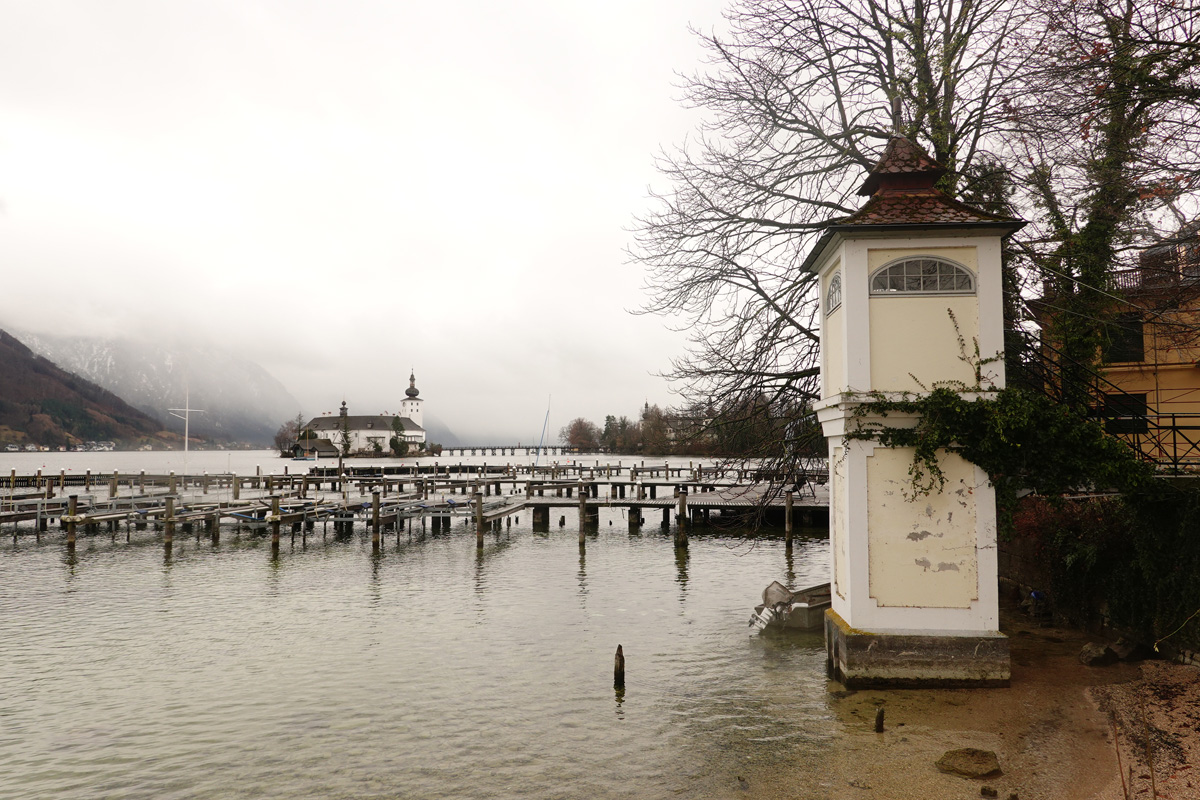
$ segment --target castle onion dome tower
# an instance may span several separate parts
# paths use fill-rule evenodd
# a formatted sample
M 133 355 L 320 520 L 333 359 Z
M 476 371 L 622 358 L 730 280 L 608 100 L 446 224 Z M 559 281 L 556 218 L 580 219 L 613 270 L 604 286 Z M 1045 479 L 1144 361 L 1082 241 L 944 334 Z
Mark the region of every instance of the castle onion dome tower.
M 409 388 L 404 391 L 406 396 L 401 405 L 401 416 L 409 419 L 417 425 L 423 428 L 422 400 L 419 396 L 419 391 L 416 387 L 415 382 L 415 373 L 410 372 L 410 383 Z

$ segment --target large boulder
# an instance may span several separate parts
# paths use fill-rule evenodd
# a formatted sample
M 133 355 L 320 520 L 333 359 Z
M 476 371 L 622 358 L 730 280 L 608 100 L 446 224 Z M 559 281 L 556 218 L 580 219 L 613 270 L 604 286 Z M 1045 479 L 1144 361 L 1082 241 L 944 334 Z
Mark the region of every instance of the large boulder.
M 1083 664 L 1089 666 L 1105 666 L 1115 663 L 1118 659 L 1118 655 L 1108 644 L 1089 642 L 1080 650 L 1079 661 Z
M 970 778 L 982 778 L 997 775 L 1002 772 L 995 752 L 973 748 L 962 748 L 946 752 L 936 763 L 937 768 L 944 772 L 955 774 Z

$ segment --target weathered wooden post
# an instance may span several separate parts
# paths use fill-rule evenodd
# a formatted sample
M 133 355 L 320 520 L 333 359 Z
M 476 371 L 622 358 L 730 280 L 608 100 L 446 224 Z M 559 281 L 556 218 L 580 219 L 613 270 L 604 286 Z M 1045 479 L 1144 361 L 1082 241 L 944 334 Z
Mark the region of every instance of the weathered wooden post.
M 69 548 L 74 548 L 76 540 L 76 520 L 78 495 L 70 495 L 68 499 L 67 543 Z
M 484 538 L 484 531 L 483 494 L 476 488 L 473 499 L 474 503 L 477 541 L 477 547 L 483 548 Z
M 373 549 L 378 550 L 380 546 L 380 509 L 381 497 L 380 492 L 377 490 L 372 492 L 372 541 Z
M 793 538 L 793 491 L 789 490 L 785 492 L 785 542 L 790 545 Z
M 232 493 L 233 500 L 240 500 L 241 481 L 235 472 L 231 477 Z
M 278 554 L 280 539 L 280 498 L 276 495 L 271 495 L 271 510 L 272 548 L 274 553 Z
M 677 548 L 686 548 L 688 545 L 688 522 L 687 493 L 685 488 L 681 487 L 678 493 L 677 522 L 674 543 Z
M 175 523 L 174 514 L 175 505 L 175 500 L 174 496 L 168 496 L 165 500 L 164 535 L 164 543 L 168 544 L 172 543 Z
M 141 470 L 139 473 L 139 480 L 138 482 L 139 494 L 145 494 L 145 471 Z
M 175 494 L 177 490 L 177 480 L 176 475 L 174 471 L 170 471 L 169 475 L 168 486 L 168 490 L 170 494 Z
M 209 494 L 209 489 L 210 481 L 209 474 L 205 471 L 202 477 L 202 494 Z
M 618 644 L 615 655 L 614 662 L 614 688 L 620 690 L 625 689 L 625 661 L 622 646 Z
M 583 480 L 581 476 L 579 483 L 578 501 L 579 511 L 579 541 L 581 544 L 585 542 L 585 530 L 587 522 L 587 495 L 584 489 Z
M 111 499 L 116 497 L 118 493 L 119 483 L 119 473 L 115 469 L 109 486 L 109 498 Z

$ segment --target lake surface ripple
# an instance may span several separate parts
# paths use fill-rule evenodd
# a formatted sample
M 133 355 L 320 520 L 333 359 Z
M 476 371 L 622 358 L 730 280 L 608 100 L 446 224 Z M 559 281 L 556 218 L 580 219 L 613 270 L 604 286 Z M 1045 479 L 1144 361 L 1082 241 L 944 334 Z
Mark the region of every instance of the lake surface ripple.
M 169 557 L 154 530 L 133 531 L 133 541 L 83 536 L 73 559 L 58 536 L 7 538 L 0 559 L 0 797 L 107 798 L 361 798 L 406 797 L 650 798 L 730 796 L 738 781 L 795 769 L 816 781 L 834 736 L 820 636 L 750 637 L 745 622 L 764 585 L 776 578 L 800 586 L 825 580 L 829 551 L 824 537 L 799 538 L 789 554 L 780 538 L 743 539 L 716 534 L 693 536 L 689 551 L 676 553 L 668 534 L 650 526 L 631 536 L 620 513 L 606 509 L 583 549 L 572 527 L 535 534 L 526 523 L 489 535 L 477 553 L 473 531 L 460 524 L 449 533 L 390 535 L 376 557 L 365 534 L 285 539 L 278 560 L 260 535 L 225 531 L 219 544 L 178 535 Z M 612 655 L 620 642 L 627 660 L 627 692 L 619 697 L 612 687 Z

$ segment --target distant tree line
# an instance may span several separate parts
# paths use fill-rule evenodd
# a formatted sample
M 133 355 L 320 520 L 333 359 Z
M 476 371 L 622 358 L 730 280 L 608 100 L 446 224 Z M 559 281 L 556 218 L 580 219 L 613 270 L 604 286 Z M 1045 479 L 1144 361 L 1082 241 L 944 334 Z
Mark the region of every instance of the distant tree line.
M 615 453 L 654 455 L 698 455 L 720 457 L 766 458 L 824 456 L 824 441 L 815 417 L 807 406 L 796 407 L 771 403 L 764 394 L 749 401 L 741 401 L 722 408 L 700 404 L 674 409 L 646 403 L 635 421 L 627 416 L 606 415 L 603 427 L 583 417 L 575 418 L 560 430 L 559 440 L 563 445 L 584 450 L 604 450 Z

